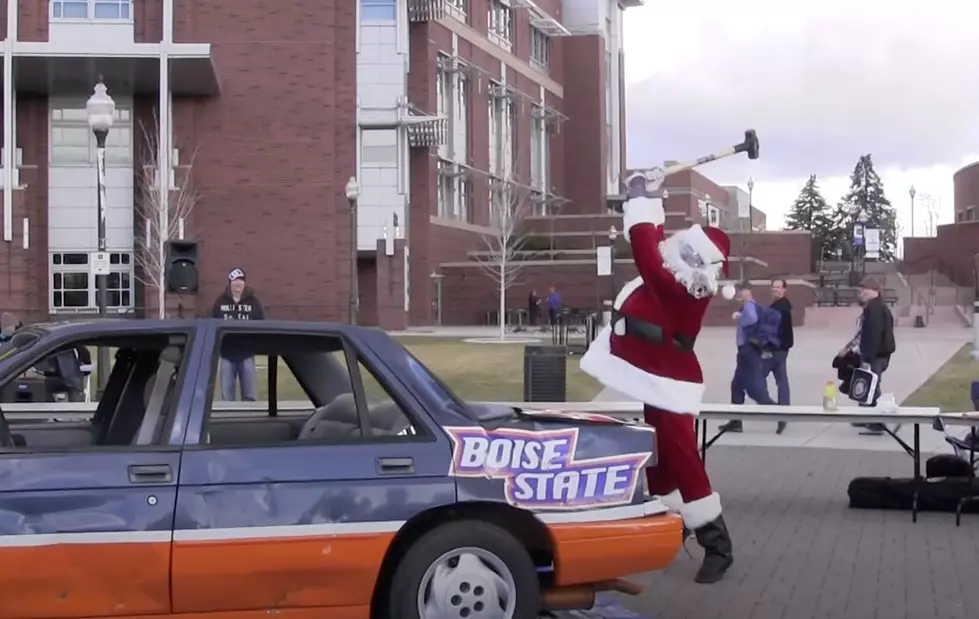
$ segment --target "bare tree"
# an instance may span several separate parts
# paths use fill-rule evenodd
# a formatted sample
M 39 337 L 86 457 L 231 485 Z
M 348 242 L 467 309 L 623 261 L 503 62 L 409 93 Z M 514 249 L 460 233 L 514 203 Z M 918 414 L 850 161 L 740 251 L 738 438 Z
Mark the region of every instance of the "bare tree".
M 532 205 L 529 192 L 526 188 L 514 182 L 497 179 L 490 179 L 491 186 L 490 215 L 490 226 L 493 231 L 482 236 L 488 250 L 480 253 L 478 260 L 485 273 L 496 283 L 498 291 L 499 329 L 500 340 L 505 339 L 506 290 L 515 282 L 516 277 L 526 264 L 525 256 L 521 255 L 526 239 L 522 229 L 522 222 L 532 213 Z
M 147 288 L 155 290 L 157 301 L 159 318 L 166 318 L 166 245 L 169 240 L 182 238 L 185 223 L 199 200 L 199 195 L 193 190 L 192 177 L 196 148 L 182 165 L 174 159 L 172 168 L 182 173 L 174 175 L 172 185 L 170 171 L 160 169 L 159 123 L 154 116 L 153 127 L 146 127 L 144 123 L 140 123 L 143 139 L 143 151 L 140 155 L 141 166 L 137 169 L 137 196 L 136 213 L 141 230 L 135 240 L 135 263 L 138 281 Z
M 935 197 L 929 194 L 919 196 L 919 202 L 923 208 L 925 216 L 924 223 L 926 236 L 933 237 L 937 235 L 937 227 L 939 215 L 940 205 L 938 201 Z

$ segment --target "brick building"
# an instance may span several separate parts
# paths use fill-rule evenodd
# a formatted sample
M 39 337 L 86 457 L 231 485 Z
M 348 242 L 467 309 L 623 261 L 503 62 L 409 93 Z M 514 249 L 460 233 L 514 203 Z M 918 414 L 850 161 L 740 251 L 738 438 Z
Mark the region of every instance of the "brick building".
M 359 287 L 359 320 L 391 326 L 432 323 L 440 264 L 463 258 L 490 227 L 490 201 L 516 188 L 526 193 L 537 213 L 602 213 L 611 187 L 618 187 L 624 156 L 622 22 L 624 9 L 643 4 L 639 0 L 289 0 L 275 4 L 245 0 L 0 0 L 0 36 L 4 36 L 3 93 L 3 248 L 0 252 L 0 295 L 5 307 L 33 316 L 94 311 L 97 296 L 87 260 L 97 244 L 95 149 L 84 106 L 101 75 L 118 108 L 107 146 L 107 238 L 113 273 L 107 277 L 110 307 L 127 312 L 154 306 L 155 293 L 139 283 L 145 204 L 155 196 L 172 201 L 189 186 L 199 202 L 182 225 L 187 237 L 200 241 L 202 294 L 183 302 L 202 311 L 225 284 L 228 269 L 242 267 L 273 315 L 289 318 L 345 319 L 354 269 Z M 344 185 L 352 175 L 360 180 L 355 236 Z

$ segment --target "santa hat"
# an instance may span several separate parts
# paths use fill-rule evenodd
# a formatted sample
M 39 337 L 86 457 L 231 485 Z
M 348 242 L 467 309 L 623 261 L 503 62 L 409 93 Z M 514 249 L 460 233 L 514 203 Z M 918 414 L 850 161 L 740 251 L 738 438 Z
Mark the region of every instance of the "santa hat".
M 711 227 L 707 227 L 702 230 L 707 239 L 708 238 L 716 249 L 717 253 L 723 256 L 722 273 L 725 278 L 729 278 L 730 239 L 728 235 L 719 228 Z M 728 284 L 722 287 L 721 292 L 723 298 L 730 300 L 734 298 L 736 291 L 735 286 Z

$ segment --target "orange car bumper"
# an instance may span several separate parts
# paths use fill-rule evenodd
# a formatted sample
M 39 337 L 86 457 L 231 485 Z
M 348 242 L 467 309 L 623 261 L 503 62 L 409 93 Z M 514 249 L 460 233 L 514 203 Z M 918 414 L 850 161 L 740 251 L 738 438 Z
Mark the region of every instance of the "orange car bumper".
M 682 544 L 682 519 L 674 514 L 660 514 L 631 519 L 551 525 L 550 529 L 555 549 L 555 586 L 566 586 L 593 583 L 649 571 L 664 569 L 673 562 Z

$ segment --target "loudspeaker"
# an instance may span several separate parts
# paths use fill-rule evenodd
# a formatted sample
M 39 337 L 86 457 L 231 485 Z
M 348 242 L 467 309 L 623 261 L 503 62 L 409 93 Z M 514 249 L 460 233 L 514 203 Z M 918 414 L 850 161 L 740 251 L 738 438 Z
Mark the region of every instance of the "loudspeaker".
M 175 240 L 166 242 L 165 277 L 167 292 L 179 294 L 193 294 L 198 292 L 198 245 L 196 241 Z

